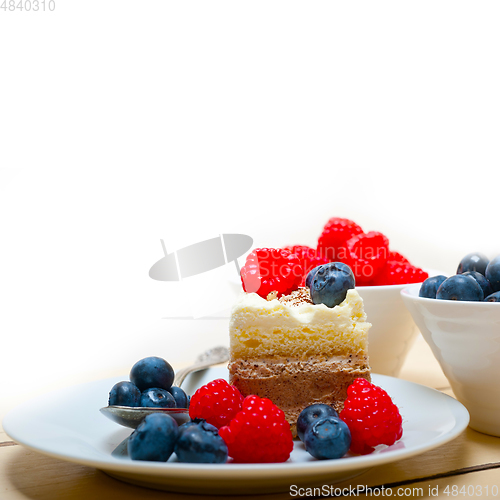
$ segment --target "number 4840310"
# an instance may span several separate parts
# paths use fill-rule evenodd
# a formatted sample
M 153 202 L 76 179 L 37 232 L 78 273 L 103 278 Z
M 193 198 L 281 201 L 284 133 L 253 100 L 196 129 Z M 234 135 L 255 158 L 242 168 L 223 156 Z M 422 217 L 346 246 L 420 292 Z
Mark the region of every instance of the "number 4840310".
M 0 6 L 0 10 L 13 12 L 16 11 L 54 11 L 56 7 L 55 0 L 3 0 Z
M 499 489 L 497 485 L 486 486 L 477 485 L 473 485 L 463 486 L 459 489 L 458 485 L 453 485 L 450 489 L 450 485 L 448 485 L 444 488 L 443 493 L 449 497 L 456 497 L 460 496 L 469 498 L 482 496 L 489 497 L 487 496 L 497 497 L 499 494 Z

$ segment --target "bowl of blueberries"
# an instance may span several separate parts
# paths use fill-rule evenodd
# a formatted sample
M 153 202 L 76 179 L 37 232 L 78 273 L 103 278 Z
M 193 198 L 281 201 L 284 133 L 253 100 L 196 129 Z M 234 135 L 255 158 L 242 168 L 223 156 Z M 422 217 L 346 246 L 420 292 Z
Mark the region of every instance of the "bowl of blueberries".
M 465 256 L 459 264 L 455 275 L 449 276 L 439 275 L 431 276 L 422 283 L 408 286 L 401 291 L 402 298 L 425 340 L 431 348 L 451 386 L 456 397 L 468 410 L 471 416 L 470 427 L 478 431 L 495 436 L 500 436 L 500 350 L 500 254 L 491 260 L 481 252 L 474 252 Z

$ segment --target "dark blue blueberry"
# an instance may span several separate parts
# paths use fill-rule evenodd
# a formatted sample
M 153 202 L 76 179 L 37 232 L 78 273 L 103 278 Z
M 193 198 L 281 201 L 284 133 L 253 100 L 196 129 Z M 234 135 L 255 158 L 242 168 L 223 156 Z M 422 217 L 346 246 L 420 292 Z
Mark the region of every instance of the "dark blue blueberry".
M 343 263 L 339 262 L 333 262 L 320 266 L 311 281 L 310 292 L 311 299 L 315 305 L 322 303 L 329 307 L 333 307 L 343 302 L 349 289 L 355 289 L 355 277 L 350 267 Z
M 314 404 L 305 408 L 300 414 L 297 420 L 297 434 L 300 440 L 303 441 L 305 432 L 308 426 L 318 419 L 329 416 L 333 416 L 338 417 L 338 414 L 334 408 L 328 405 L 324 404 Z
M 348 426 L 341 420 L 337 417 L 332 416 L 321 418 L 312 423 L 306 430 L 304 437 L 304 443 L 307 451 L 314 457 L 320 459 L 334 459 L 343 457 L 348 452 L 351 442 L 351 435 Z
M 470 276 L 476 280 L 481 287 L 482 288 L 484 297 L 486 297 L 494 292 L 493 291 L 493 290 L 490 283 L 485 277 L 484 275 L 476 271 L 469 271 L 462 273 L 465 276 Z
M 130 457 L 134 460 L 160 461 L 165 462 L 172 454 L 179 435 L 179 431 L 177 423 L 171 416 L 161 413 L 154 413 L 147 416 L 143 420 L 130 436 L 128 442 L 128 452 Z
M 479 252 L 472 252 L 463 257 L 458 266 L 457 270 L 457 274 L 461 274 L 470 271 L 476 271 L 484 275 L 485 275 L 485 271 L 488 264 L 489 260 L 485 255 Z
M 109 398 L 108 403 L 110 406 L 113 405 L 123 406 L 136 407 L 140 406 L 140 402 L 141 394 L 140 390 L 132 383 L 128 381 L 119 382 L 113 386 L 109 394 Z
M 317 271 L 321 266 L 322 265 L 319 265 L 315 267 L 307 274 L 305 284 L 308 288 L 309 287 L 311 286 L 311 282 L 314 277 L 314 276 Z
M 430 298 L 435 299 L 437 290 L 442 283 L 447 277 L 443 275 L 436 276 L 430 277 L 423 282 L 420 288 L 419 295 L 421 297 Z
M 485 276 L 489 281 L 492 287 L 493 291 L 500 291 L 500 255 L 492 259 L 488 265 L 485 274 Z
M 176 403 L 174 397 L 167 391 L 163 389 L 155 388 L 150 388 L 142 392 L 140 402 L 140 407 L 149 407 L 172 408 L 176 408 Z
M 183 433 L 190 429 L 191 427 L 200 425 L 200 423 L 205 423 L 207 427 L 208 426 L 211 426 L 210 429 L 214 428 L 217 430 L 212 424 L 208 424 L 205 419 L 197 418 L 195 418 L 191 420 L 187 422 L 186 422 L 180 426 L 179 427 L 179 436 Z
M 175 452 L 179 461 L 187 463 L 226 463 L 228 456 L 228 449 L 223 439 L 219 436 L 217 428 L 201 419 L 192 421 L 179 426 L 180 433 L 175 448 Z
M 201 421 L 205 422 L 207 422 L 203 419 L 196 418 L 186 422 L 180 426 L 179 427 L 179 432 L 180 434 L 184 432 L 190 428 L 190 427 L 199 425 Z
M 159 388 L 167 390 L 171 387 L 174 379 L 174 371 L 170 364 L 163 359 L 158 357 L 147 357 L 135 363 L 130 372 L 130 380 L 138 387 L 141 392 L 150 388 Z
M 173 386 L 168 389 L 168 391 L 173 397 L 175 401 L 177 409 L 178 408 L 188 408 L 188 397 L 185 392 L 185 391 L 178 387 Z
M 482 289 L 475 279 L 470 276 L 465 276 L 462 274 L 457 274 L 446 279 L 440 286 L 437 291 L 436 296 L 437 299 L 447 300 L 470 301 L 481 301 L 485 298 Z
M 500 302 L 500 291 L 499 291 L 491 294 L 484 299 L 485 302 Z

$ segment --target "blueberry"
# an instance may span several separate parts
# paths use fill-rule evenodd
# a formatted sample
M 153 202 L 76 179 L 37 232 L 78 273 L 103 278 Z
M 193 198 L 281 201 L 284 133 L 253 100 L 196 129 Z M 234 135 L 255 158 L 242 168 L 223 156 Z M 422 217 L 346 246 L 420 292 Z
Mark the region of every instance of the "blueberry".
M 297 435 L 302 442 L 304 439 L 304 434 L 308 426 L 318 419 L 329 416 L 333 416 L 338 417 L 338 414 L 334 408 L 328 405 L 324 404 L 314 404 L 305 408 L 300 414 L 297 420 Z
M 196 426 L 200 424 L 200 422 L 207 422 L 203 419 L 197 418 L 195 418 L 179 426 L 179 435 L 181 434 L 193 426 Z
M 439 275 L 437 276 L 429 277 L 421 285 L 419 293 L 419 297 L 422 297 L 435 299 L 437 290 L 443 281 L 447 279 L 447 277 L 443 275 Z
M 132 460 L 167 461 L 173 452 L 177 440 L 179 435 L 179 430 L 176 422 L 171 416 L 161 413 L 155 413 L 147 415 L 130 436 L 128 442 L 128 453 Z
M 492 287 L 493 291 L 500 291 L 500 254 L 490 261 L 487 267 L 485 272 L 485 276 L 489 281 Z
M 179 436 L 193 427 L 199 426 L 201 423 L 205 423 L 210 429 L 214 428 L 218 433 L 218 429 L 214 426 L 213 425 L 208 423 L 205 419 L 197 418 L 195 418 L 179 426 Z
M 436 299 L 466 301 L 481 301 L 485 298 L 482 289 L 475 279 L 470 276 L 465 276 L 462 274 L 457 274 L 446 279 L 440 286 L 437 291 L 436 295 Z
M 457 270 L 457 274 L 461 274 L 468 271 L 476 271 L 484 275 L 487 266 L 490 260 L 483 254 L 479 252 L 472 252 L 463 257 L 458 266 Z
M 155 388 L 150 388 L 142 392 L 140 400 L 140 407 L 145 407 L 176 408 L 176 403 L 174 397 L 167 391 L 163 389 Z
M 310 293 L 311 298 L 314 304 L 318 304 L 322 303 L 331 308 L 339 304 L 345 299 L 348 289 L 355 289 L 355 278 L 350 267 L 343 263 L 339 262 L 332 262 L 319 267 L 311 282 Z
M 173 386 L 168 389 L 168 391 L 173 397 L 175 401 L 177 409 L 178 408 L 188 408 L 188 397 L 183 389 Z
M 476 280 L 483 290 L 484 298 L 493 293 L 493 290 L 490 283 L 485 277 L 484 275 L 476 271 L 469 271 L 462 273 L 465 276 L 470 276 Z
M 309 287 L 311 286 L 311 282 L 314 277 L 314 276 L 317 271 L 322 265 L 317 265 L 319 266 L 314 267 L 307 275 L 305 283 L 306 286 Z
M 132 383 L 127 381 L 119 382 L 113 386 L 109 394 L 108 405 L 116 405 L 121 406 L 136 407 L 140 406 L 140 402 L 141 394 L 140 390 Z
M 484 300 L 486 302 L 500 302 L 500 291 L 497 291 L 487 296 Z
M 219 436 L 217 428 L 201 419 L 199 419 L 186 423 L 180 426 L 179 438 L 175 446 L 175 452 L 179 461 L 187 463 L 226 463 L 228 456 L 228 449 L 223 439 Z
M 349 449 L 351 442 L 351 435 L 348 426 L 341 420 L 338 417 L 331 416 L 321 418 L 312 423 L 306 430 L 304 436 L 304 443 L 307 451 L 314 457 L 320 459 L 334 459 L 343 457 Z
M 158 388 L 168 390 L 172 385 L 174 378 L 174 371 L 170 364 L 163 359 L 158 357 L 147 357 L 135 363 L 130 372 L 130 380 L 138 387 L 141 392 L 150 388 Z

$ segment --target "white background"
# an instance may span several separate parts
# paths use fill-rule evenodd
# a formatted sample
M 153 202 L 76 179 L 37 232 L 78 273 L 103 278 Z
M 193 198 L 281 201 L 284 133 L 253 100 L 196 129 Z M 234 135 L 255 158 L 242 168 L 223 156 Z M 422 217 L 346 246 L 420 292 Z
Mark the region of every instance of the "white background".
M 500 102 L 500 4 L 496 1 L 344 2 L 202 1 L 56 0 L 55 12 L 0 12 L 0 402 L 2 411 L 40 390 L 100 377 L 105 370 L 124 372 L 143 355 L 161 355 L 172 362 L 192 360 L 202 347 L 226 341 L 227 321 L 165 321 L 170 304 L 204 300 L 196 283 L 161 283 L 148 278 L 148 268 L 162 256 L 160 237 L 171 251 L 222 233 L 244 233 L 254 237 L 255 246 L 314 245 L 325 222 L 332 216 L 350 217 L 367 230 L 380 230 L 389 237 L 392 248 L 405 254 L 414 264 L 453 273 L 461 256 L 477 249 L 492 257 L 500 252 L 498 221 Z

